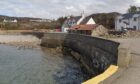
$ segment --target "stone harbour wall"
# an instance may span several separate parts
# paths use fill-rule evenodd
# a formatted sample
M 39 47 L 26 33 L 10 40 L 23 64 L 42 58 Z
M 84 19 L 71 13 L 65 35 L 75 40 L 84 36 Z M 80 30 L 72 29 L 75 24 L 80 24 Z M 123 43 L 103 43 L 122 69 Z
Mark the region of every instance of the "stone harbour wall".
M 117 65 L 118 57 L 118 48 L 120 44 L 116 42 L 99 38 L 95 37 L 88 36 L 84 35 L 73 34 L 57 33 L 46 33 L 42 39 L 41 45 L 45 47 L 51 48 L 62 47 L 63 54 L 64 53 L 68 53 L 75 57 L 78 61 L 80 61 L 83 65 L 88 71 L 90 73 L 94 76 L 95 76 L 103 72 L 111 65 Z

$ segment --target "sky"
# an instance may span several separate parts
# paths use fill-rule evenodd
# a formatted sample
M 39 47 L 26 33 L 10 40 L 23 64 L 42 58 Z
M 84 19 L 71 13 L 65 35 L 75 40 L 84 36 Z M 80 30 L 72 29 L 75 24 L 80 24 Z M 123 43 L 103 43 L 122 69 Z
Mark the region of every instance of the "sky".
M 0 15 L 16 16 L 21 17 L 33 17 L 44 18 L 53 19 L 57 18 L 61 16 L 75 15 L 79 15 L 84 11 L 86 15 L 89 15 L 95 13 L 112 12 L 116 12 L 125 13 L 131 4 L 132 5 L 140 6 L 140 0 L 0 0 Z

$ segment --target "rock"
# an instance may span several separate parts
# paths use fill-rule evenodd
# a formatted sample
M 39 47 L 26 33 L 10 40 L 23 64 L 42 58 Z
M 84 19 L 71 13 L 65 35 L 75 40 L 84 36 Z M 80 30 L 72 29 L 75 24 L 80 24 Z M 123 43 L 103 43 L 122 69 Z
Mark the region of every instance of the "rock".
M 97 26 L 99 27 L 95 27 L 97 28 L 92 31 L 92 36 L 101 36 L 108 35 L 108 31 L 107 28 L 106 28 L 102 25 Z

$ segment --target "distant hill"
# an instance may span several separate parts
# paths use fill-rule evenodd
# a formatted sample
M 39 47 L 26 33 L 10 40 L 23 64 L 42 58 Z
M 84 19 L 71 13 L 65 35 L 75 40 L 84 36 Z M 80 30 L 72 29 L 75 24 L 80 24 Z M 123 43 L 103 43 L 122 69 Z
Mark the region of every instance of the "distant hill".
M 42 20 L 42 18 L 38 18 L 28 17 L 14 17 L 10 16 L 0 15 L 0 22 L 1 22 L 5 19 L 11 20 L 12 19 L 16 19 L 20 22 L 29 22 L 31 20 Z M 48 20 L 49 20 L 49 19 L 48 18 Z
M 99 13 L 90 15 L 86 18 L 88 18 L 92 17 L 98 25 L 99 24 L 100 24 L 104 26 L 109 29 L 114 29 L 115 27 L 115 17 L 118 15 L 120 15 L 120 13 L 114 12 L 110 13 Z
M 47 29 L 51 28 L 52 25 L 50 24 L 53 23 L 52 20 L 48 19 L 37 18 L 29 17 L 14 17 L 2 15 L 0 15 L 0 29 L 5 30 L 17 30 L 15 29 L 19 30 L 30 29 L 30 30 L 33 29 Z M 18 22 L 19 23 L 15 22 L 5 22 L 4 24 L 2 23 L 4 20 L 5 19 L 8 21 L 16 19 Z

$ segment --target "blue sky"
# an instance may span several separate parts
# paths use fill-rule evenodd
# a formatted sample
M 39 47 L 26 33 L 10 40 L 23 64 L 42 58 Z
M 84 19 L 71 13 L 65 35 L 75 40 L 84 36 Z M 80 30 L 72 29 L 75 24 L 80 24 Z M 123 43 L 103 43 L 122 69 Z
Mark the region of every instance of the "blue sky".
M 132 5 L 140 6 L 140 0 L 0 0 L 0 15 L 18 16 L 21 17 L 32 17 L 49 18 L 57 18 L 61 16 L 74 15 L 79 15 L 83 10 L 88 15 L 94 13 L 111 12 L 116 12 L 125 13 L 129 6 Z

